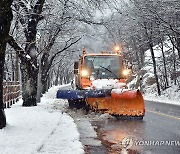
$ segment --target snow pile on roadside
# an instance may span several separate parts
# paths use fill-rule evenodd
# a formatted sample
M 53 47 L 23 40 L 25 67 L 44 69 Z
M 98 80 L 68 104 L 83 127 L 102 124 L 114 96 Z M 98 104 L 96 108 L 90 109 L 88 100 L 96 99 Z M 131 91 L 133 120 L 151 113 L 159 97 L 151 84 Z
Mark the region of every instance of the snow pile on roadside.
M 157 96 L 157 94 L 155 93 L 151 93 L 149 89 L 149 93 L 145 93 L 144 95 L 144 99 L 146 100 L 159 102 L 171 104 L 180 105 L 180 96 L 179 92 L 180 93 L 178 89 L 178 86 L 174 86 L 176 85 L 173 86 L 169 88 L 164 91 L 162 91 L 162 95 L 161 96 Z
M 56 94 L 57 90 L 59 90 L 61 88 L 69 87 L 72 85 L 70 84 L 65 84 L 67 85 L 63 85 L 55 86 L 48 90 L 48 92 L 41 98 L 43 99 L 45 98 L 50 99 L 48 98 L 55 99 L 56 98 Z
M 79 139 L 79 134 L 77 130 L 77 127 L 72 118 L 68 115 L 59 110 L 52 109 L 54 108 L 56 102 L 60 104 L 62 100 L 54 99 L 56 92 L 59 87 L 54 87 L 50 89 L 48 93 L 44 95 L 40 103 L 35 107 L 22 107 L 22 99 L 17 104 L 13 105 L 11 109 L 5 109 L 7 120 L 7 125 L 4 129 L 0 130 L 0 153 L 12 154 L 22 154 L 27 153 L 25 154 L 36 153 L 54 153 L 69 154 L 73 153 L 78 154 L 84 153 L 83 147 Z

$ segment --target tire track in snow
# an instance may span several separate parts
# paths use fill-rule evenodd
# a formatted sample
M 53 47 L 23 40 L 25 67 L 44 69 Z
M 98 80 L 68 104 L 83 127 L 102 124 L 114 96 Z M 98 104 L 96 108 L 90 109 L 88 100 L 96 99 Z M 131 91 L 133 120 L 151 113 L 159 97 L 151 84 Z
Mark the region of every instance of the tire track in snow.
M 79 154 L 84 153 L 83 147 L 80 141 L 79 140 L 79 133 L 78 133 L 76 124 L 74 122 L 73 118 L 71 118 L 68 114 L 64 113 L 62 114 L 61 112 L 61 118 L 59 118 L 59 120 L 56 126 L 46 138 L 43 143 L 39 147 L 37 150 L 37 153 L 49 153 L 60 154 L 58 153 L 65 154 L 72 154 L 72 150 L 73 152 L 73 154 Z
M 50 137 L 51 139 L 51 137 L 55 132 L 60 124 L 60 122 L 61 118 L 59 118 L 58 123 L 57 122 L 56 127 L 53 128 L 51 132 L 45 139 L 42 143 L 43 144 L 39 145 L 39 147 L 37 149 L 37 153 L 42 153 L 42 151 L 44 147 L 44 146 L 49 139 Z M 62 118 L 62 114 L 61 112 L 61 116 Z

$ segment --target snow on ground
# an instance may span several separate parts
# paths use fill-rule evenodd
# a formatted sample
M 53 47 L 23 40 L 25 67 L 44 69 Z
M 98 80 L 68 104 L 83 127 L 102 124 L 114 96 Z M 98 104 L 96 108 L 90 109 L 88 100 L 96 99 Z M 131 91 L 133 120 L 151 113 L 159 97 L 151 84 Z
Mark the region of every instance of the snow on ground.
M 169 88 L 164 91 L 162 91 L 162 95 L 161 96 L 157 96 L 157 94 L 155 93 L 150 92 L 150 91 L 149 89 L 149 93 L 145 93 L 144 95 L 144 99 L 146 100 L 158 102 L 162 103 L 166 103 L 171 104 L 180 105 L 180 96 L 179 92 L 180 93 L 178 89 L 178 86 L 174 86 L 176 85 L 173 86 Z
M 30 154 L 43 153 L 72 154 L 79 154 L 84 153 L 82 144 L 79 140 L 79 135 L 76 124 L 75 124 L 73 119 L 70 116 L 58 109 L 55 109 L 56 104 L 62 104 L 61 107 L 62 109 L 65 103 L 61 100 L 55 99 L 56 90 L 60 87 L 54 87 L 50 89 L 49 88 L 49 92 L 45 94 L 42 98 L 40 103 L 35 107 L 22 107 L 22 100 L 15 104 L 9 109 L 5 109 L 7 120 L 7 125 L 4 129 L 0 130 L 0 154 Z
M 173 100 L 167 99 L 167 98 L 163 96 L 160 96 L 156 97 L 158 96 L 149 95 L 148 96 L 144 96 L 144 99 L 150 101 L 154 101 L 160 103 L 165 103 L 169 104 L 180 105 L 180 101 L 178 100 Z

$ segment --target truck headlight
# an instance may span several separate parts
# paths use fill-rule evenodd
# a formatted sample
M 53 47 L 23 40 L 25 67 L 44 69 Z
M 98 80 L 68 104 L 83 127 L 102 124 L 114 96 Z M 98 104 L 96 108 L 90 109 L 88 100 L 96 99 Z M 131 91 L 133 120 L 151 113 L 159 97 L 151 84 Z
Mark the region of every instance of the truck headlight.
M 89 76 L 89 72 L 86 70 L 84 68 L 81 72 L 81 76 L 84 77 L 88 77 Z
M 129 74 L 129 70 L 128 69 L 124 69 L 122 72 L 123 76 L 127 77 Z

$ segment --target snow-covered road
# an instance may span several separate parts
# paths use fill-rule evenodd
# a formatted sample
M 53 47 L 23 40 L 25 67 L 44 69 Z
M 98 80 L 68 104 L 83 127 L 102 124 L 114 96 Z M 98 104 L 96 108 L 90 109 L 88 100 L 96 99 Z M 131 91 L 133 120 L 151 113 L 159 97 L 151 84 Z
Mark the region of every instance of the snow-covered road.
M 74 154 L 79 154 L 84 153 L 83 145 L 79 140 L 79 135 L 76 124 L 75 124 L 73 119 L 67 114 L 62 112 L 61 107 L 63 110 L 65 103 L 61 100 L 55 99 L 56 92 L 58 87 L 54 87 L 48 90 L 50 91 L 44 95 L 37 107 L 22 107 L 22 101 L 20 101 L 9 109 L 5 109 L 7 120 L 7 125 L 4 129 L 0 130 L 0 154 L 26 154 L 43 153 L 72 154 L 72 150 Z M 59 104 L 57 110 L 56 108 L 56 104 Z

